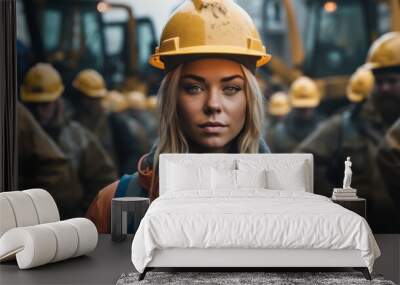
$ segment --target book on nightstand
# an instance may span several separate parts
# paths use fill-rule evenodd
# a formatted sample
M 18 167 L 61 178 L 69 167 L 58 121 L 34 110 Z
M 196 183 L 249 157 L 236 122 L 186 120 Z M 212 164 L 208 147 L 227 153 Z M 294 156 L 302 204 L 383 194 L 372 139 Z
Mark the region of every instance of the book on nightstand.
M 357 194 L 357 190 L 353 188 L 346 189 L 340 188 L 334 188 L 333 194 L 332 195 L 332 199 L 341 200 L 349 200 L 356 199 L 358 198 Z

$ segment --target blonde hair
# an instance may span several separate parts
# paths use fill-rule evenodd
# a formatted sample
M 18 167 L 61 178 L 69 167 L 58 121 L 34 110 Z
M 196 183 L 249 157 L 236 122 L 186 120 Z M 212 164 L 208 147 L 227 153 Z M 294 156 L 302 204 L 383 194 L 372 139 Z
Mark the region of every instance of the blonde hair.
M 157 175 L 153 175 L 153 179 L 151 185 L 152 190 L 155 183 L 156 176 L 158 176 L 158 159 L 161 153 L 189 153 L 189 145 L 182 130 L 181 123 L 178 116 L 177 108 L 179 83 L 181 75 L 182 65 L 181 65 L 168 73 L 162 81 L 157 95 L 158 99 L 159 129 L 159 142 L 155 151 L 153 163 L 153 173 Z M 246 81 L 245 87 L 246 103 L 246 118 L 243 128 L 237 137 L 237 145 L 239 153 L 257 153 L 259 149 L 259 142 L 264 124 L 264 99 L 256 78 L 245 66 L 241 65 Z M 150 189 L 150 198 L 153 200 L 159 195 Z

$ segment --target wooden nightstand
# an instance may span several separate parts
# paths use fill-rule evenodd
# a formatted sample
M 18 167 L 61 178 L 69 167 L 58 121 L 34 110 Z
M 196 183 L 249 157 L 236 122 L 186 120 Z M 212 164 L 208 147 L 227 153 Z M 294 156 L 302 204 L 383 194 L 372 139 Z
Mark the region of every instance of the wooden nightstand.
M 366 199 L 362 198 L 356 198 L 349 200 L 343 200 L 333 199 L 331 198 L 332 201 L 358 214 L 366 219 L 367 219 L 366 210 Z

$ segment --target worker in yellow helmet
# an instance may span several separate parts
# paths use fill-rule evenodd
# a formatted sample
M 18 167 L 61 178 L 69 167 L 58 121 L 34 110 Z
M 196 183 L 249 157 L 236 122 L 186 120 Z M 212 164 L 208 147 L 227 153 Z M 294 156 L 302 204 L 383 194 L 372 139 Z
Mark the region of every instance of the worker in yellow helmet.
M 71 99 L 74 111 L 73 118 L 94 134 L 101 143 L 118 168 L 118 161 L 117 161 L 113 135 L 109 120 L 109 116 L 103 106 L 102 101 L 106 96 L 108 92 L 103 76 L 95 70 L 91 69 L 86 69 L 79 72 L 75 77 L 72 83 Z
M 346 95 L 350 102 L 357 103 L 364 102 L 368 97 L 372 91 L 374 87 L 375 81 L 373 74 L 369 68 L 364 67 L 360 68 L 351 76 L 349 84 L 346 91 Z
M 292 83 L 289 93 L 289 99 L 292 109 L 282 121 L 278 123 L 266 134 L 267 138 L 267 142 L 273 152 L 284 153 L 288 153 L 293 152 L 296 147 L 311 133 L 314 131 L 321 119 L 315 112 L 315 108 L 319 105 L 321 98 L 320 92 L 315 82 L 311 79 L 307 77 L 300 77 Z
M 128 102 L 124 95 L 120 92 L 116 90 L 112 90 L 107 93 L 107 96 L 104 97 L 101 102 L 104 109 L 109 113 L 119 113 L 124 111 L 128 109 L 129 107 Z
M 57 192 L 54 198 L 58 199 L 57 203 L 60 207 L 61 215 L 65 218 L 74 217 L 82 215 L 90 202 L 97 193 L 98 189 L 113 181 L 116 177 L 116 172 L 113 163 L 101 145 L 92 134 L 78 123 L 69 119 L 64 110 L 64 104 L 62 98 L 64 88 L 62 80 L 58 72 L 50 64 L 42 63 L 38 63 L 31 68 L 27 73 L 21 88 L 21 99 L 31 112 L 39 123 L 68 159 L 69 163 L 70 175 L 62 185 L 58 185 L 57 189 L 47 189 L 51 192 Z
M 396 231 L 400 228 L 400 208 L 394 206 L 400 201 L 395 201 L 399 195 L 391 195 L 389 185 L 393 185 L 393 181 L 386 181 L 383 172 L 393 173 L 393 169 L 381 170 L 377 163 L 379 151 L 378 150 L 389 129 L 400 116 L 400 32 L 391 32 L 381 36 L 371 46 L 368 53 L 366 63 L 362 68 L 367 68 L 371 70 L 375 79 L 375 87 L 366 99 L 356 104 L 346 111 L 327 120 L 297 149 L 301 152 L 309 152 L 314 154 L 315 170 L 314 192 L 330 196 L 333 188 L 342 184 L 344 166 L 343 162 L 347 156 L 351 156 L 353 173 L 353 186 L 361 191 L 362 197 L 368 200 L 367 214 L 369 223 L 375 233 L 388 233 Z M 352 94 L 351 100 L 360 100 L 363 96 Z M 361 90 L 369 90 L 370 81 Z M 395 131 L 391 136 L 392 142 L 397 141 L 392 137 L 399 134 Z M 353 76 L 360 76 L 362 69 Z
M 100 73 L 92 69 L 84 69 L 77 74 L 72 82 L 73 92 L 72 101 L 75 109 L 74 118 L 91 131 L 99 140 L 112 158 L 117 168 L 120 175 L 127 173 L 131 173 L 136 170 L 136 165 L 138 160 L 148 149 L 148 143 L 142 126 L 131 120 L 122 113 L 129 108 L 126 98 L 116 90 L 109 92 L 103 77 Z
M 290 111 L 291 108 L 288 94 L 282 91 L 278 91 L 269 96 L 266 107 L 265 133 L 265 134 L 269 134 L 275 126 L 278 123 L 283 120 Z
M 129 92 L 126 96 L 129 107 L 127 114 L 141 125 L 143 126 L 146 132 L 149 142 L 150 146 L 154 144 L 158 136 L 158 122 L 157 117 L 153 110 L 154 110 L 154 103 L 157 103 L 152 99 L 149 100 L 142 92 L 134 91 L 133 92 Z M 150 97 L 156 99 L 155 95 Z
M 157 108 L 158 101 L 156 96 L 149 96 L 148 98 L 147 96 L 146 103 L 146 108 L 148 111 L 155 112 Z
M 137 163 L 142 156 L 150 150 L 150 145 L 146 130 L 144 125 L 130 115 L 131 106 L 127 96 L 115 90 L 112 91 L 102 100 L 108 111 L 109 120 L 113 135 L 113 140 L 115 147 L 116 160 L 117 160 L 120 174 L 133 173 L 137 170 Z
M 273 93 L 269 99 L 268 108 L 268 114 L 272 117 L 277 119 L 278 121 L 285 117 L 290 111 L 291 107 L 289 98 L 287 94 L 281 91 Z
M 375 107 L 387 126 L 392 125 L 397 120 L 400 115 L 400 36 L 400 32 L 392 32 L 384 35 L 373 43 L 368 54 L 367 61 L 374 75 L 376 84 L 376 91 L 372 95 L 372 100 Z
M 123 177 L 117 182 L 102 190 L 88 211 L 87 216 L 94 221 L 100 232 L 109 232 L 110 199 L 114 197 L 127 196 L 143 196 L 155 199 L 158 195 L 158 159 L 160 153 L 215 152 L 248 153 L 269 152 L 262 136 L 264 109 L 263 96 L 260 90 L 255 75 L 256 69 L 269 61 L 270 57 L 250 16 L 232 0 L 216 0 L 212 2 L 205 0 L 186 0 L 176 9 L 164 27 L 159 44 L 149 61 L 151 65 L 166 72 L 158 93 L 160 107 L 158 111 L 160 128 L 158 142 L 150 153 L 139 162 L 137 173 Z

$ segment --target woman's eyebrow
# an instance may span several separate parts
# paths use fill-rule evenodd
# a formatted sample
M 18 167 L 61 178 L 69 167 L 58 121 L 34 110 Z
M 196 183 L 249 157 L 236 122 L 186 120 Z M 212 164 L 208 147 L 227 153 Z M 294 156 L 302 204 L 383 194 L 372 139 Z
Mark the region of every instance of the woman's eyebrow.
M 234 76 L 225 77 L 221 79 L 221 82 L 227 82 L 235 79 L 238 78 L 242 79 L 244 82 L 244 80 L 243 76 L 239 75 L 232 75 Z
M 206 79 L 200 76 L 192 74 L 186 74 L 180 79 L 190 79 L 198 81 L 204 83 L 206 82 Z M 227 82 L 235 79 L 238 78 L 242 79 L 244 82 L 244 80 L 243 76 L 237 74 L 235 75 L 234 75 L 222 78 L 220 81 L 223 82 Z
M 188 75 L 184 75 L 181 79 L 192 79 L 200 82 L 205 83 L 206 80 L 202 77 L 192 74 L 186 74 Z

